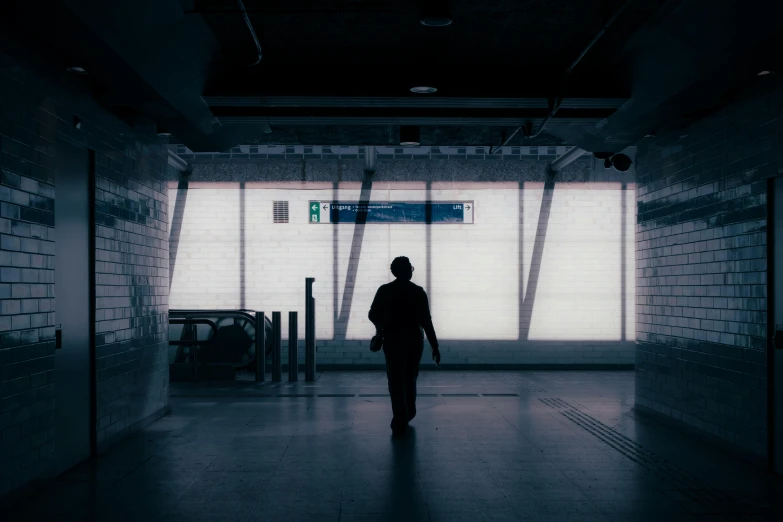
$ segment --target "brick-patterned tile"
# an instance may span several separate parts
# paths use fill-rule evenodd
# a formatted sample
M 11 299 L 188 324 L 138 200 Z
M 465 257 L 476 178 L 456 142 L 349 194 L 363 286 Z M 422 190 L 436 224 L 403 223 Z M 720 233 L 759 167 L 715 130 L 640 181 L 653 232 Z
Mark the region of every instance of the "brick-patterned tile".
M 13 127 L 20 130 L 19 121 L 3 120 L 12 116 L 0 111 L 0 391 L 0 496 L 48 473 L 56 446 L 55 420 L 56 388 L 54 369 L 54 327 L 59 304 L 54 293 L 55 245 L 57 225 L 54 220 L 56 191 L 54 174 L 59 164 L 54 143 L 63 137 L 78 141 L 95 151 L 97 167 L 96 198 L 100 205 L 96 235 L 112 241 L 96 242 L 96 258 L 100 260 L 102 251 L 112 254 L 111 263 L 96 263 L 97 295 L 110 295 L 115 301 L 102 302 L 97 315 L 99 332 L 105 317 L 122 317 L 121 330 L 98 336 L 98 367 L 112 376 L 98 383 L 98 401 L 109 424 L 101 425 L 100 441 L 105 446 L 166 406 L 168 379 L 166 359 L 168 274 L 167 162 L 165 149 L 156 143 L 157 138 L 135 133 L 91 100 L 51 88 L 57 80 L 36 79 L 38 73 L 9 66 L 0 71 L 0 84 L 16 86 L 2 91 L 2 105 L 25 108 L 32 132 L 4 134 Z M 77 110 L 84 123 L 82 131 L 61 125 L 61 118 Z M 58 117 L 46 111 L 40 107 L 56 110 Z M 55 102 L 48 95 L 63 96 Z M 46 93 L 36 90 L 47 85 Z
M 779 144 L 779 116 L 770 118 L 770 103 L 780 109 L 780 93 L 760 98 L 735 102 L 683 131 L 689 138 L 678 142 L 677 150 L 645 141 L 637 155 L 637 301 L 637 405 L 676 419 L 756 453 L 764 455 L 766 315 L 766 178 L 773 175 L 783 156 L 783 148 Z M 727 115 L 742 112 L 742 123 Z M 677 142 L 677 137 L 663 137 L 661 142 Z

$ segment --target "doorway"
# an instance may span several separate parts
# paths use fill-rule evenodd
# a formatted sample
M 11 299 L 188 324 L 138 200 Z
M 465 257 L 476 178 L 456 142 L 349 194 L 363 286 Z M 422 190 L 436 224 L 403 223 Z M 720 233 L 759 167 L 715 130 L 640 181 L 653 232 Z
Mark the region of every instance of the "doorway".
M 55 472 L 60 473 L 90 458 L 93 446 L 94 354 L 93 345 L 94 333 L 94 300 L 93 207 L 92 180 L 93 156 L 91 150 L 62 142 L 58 147 L 58 167 L 55 173 L 55 306 L 58 330 L 55 354 L 56 404 L 56 457 Z
M 768 181 L 768 230 L 768 236 L 771 240 L 768 246 L 768 289 L 768 304 L 773 312 L 768 316 L 769 332 L 772 341 L 768 347 L 768 418 L 770 467 L 775 473 L 783 475 L 783 178 L 779 177 Z

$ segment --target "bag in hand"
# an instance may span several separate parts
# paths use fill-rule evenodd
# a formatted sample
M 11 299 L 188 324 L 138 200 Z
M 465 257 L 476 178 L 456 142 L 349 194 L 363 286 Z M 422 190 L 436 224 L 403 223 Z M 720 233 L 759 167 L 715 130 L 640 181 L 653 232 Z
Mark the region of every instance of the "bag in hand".
M 370 350 L 373 352 L 377 352 L 381 350 L 383 346 L 383 336 L 381 335 L 376 335 L 372 337 L 370 345 Z

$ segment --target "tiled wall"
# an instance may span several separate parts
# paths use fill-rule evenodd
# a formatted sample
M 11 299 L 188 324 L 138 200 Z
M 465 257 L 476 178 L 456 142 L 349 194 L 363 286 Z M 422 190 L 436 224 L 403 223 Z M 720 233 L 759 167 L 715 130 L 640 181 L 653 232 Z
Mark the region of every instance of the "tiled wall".
M 634 184 L 631 176 L 615 174 L 604 181 L 592 181 L 592 161 L 586 158 L 558 177 L 552 187 L 544 188 L 545 161 L 487 162 L 454 159 L 445 161 L 380 160 L 372 182 L 370 201 L 474 201 L 475 224 L 366 224 L 363 230 L 353 224 L 309 224 L 309 201 L 359 201 L 361 193 L 362 162 L 325 160 L 270 160 L 236 165 L 195 163 L 188 190 L 170 191 L 173 273 L 170 308 L 243 308 L 283 312 L 283 331 L 287 333 L 287 311 L 304 311 L 304 278 L 316 277 L 318 364 L 335 366 L 383 364 L 381 355 L 368 352 L 367 343 L 375 331 L 366 316 L 377 287 L 391 279 L 389 264 L 396 255 L 408 255 L 416 267 L 414 281 L 429 292 L 434 322 L 441 342 L 444 364 L 464 367 L 502 365 L 630 365 L 633 361 L 634 320 L 633 247 Z M 273 201 L 288 201 L 290 223 L 273 223 Z M 299 340 L 303 339 L 305 321 L 301 318 Z
M 766 453 L 766 330 L 767 312 L 766 263 L 766 178 L 780 173 L 783 166 L 781 120 L 782 92 L 750 96 L 671 136 L 656 138 L 641 145 L 637 157 L 637 328 L 639 344 L 637 355 L 637 406 L 653 410 L 758 454 Z
M 56 76 L 22 67 L 11 58 L 0 53 L 0 322 L 0 497 L 48 474 L 58 444 L 55 423 L 57 388 L 55 377 L 54 327 L 58 308 L 69 304 L 56 301 L 54 289 L 54 250 L 57 229 L 53 213 L 56 200 L 55 173 L 58 167 L 56 144 L 61 138 L 75 141 L 96 152 L 96 250 L 98 437 L 101 448 L 151 418 L 166 411 L 168 378 L 166 358 L 168 271 L 166 149 L 111 116 L 90 99 L 70 93 Z M 82 128 L 74 128 L 77 114 Z
M 121 436 L 166 410 L 168 403 L 168 294 L 169 290 L 167 160 L 162 147 L 135 142 L 129 147 L 96 155 L 96 360 L 98 401 L 97 422 L 99 448 L 107 445 L 113 437 Z

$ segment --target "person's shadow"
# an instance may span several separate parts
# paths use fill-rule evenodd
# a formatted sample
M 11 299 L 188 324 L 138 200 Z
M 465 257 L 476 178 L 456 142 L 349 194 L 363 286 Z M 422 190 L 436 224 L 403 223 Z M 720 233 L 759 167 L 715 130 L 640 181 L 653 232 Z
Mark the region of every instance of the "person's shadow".
M 389 496 L 386 503 L 390 508 L 388 512 L 388 522 L 396 522 L 400 521 L 415 522 L 429 520 L 428 514 L 421 483 L 417 468 L 416 455 L 417 449 L 415 427 L 409 426 L 405 435 L 398 437 L 392 436 L 390 440 L 392 447 L 390 468 L 391 472 L 388 479 L 387 489 Z

